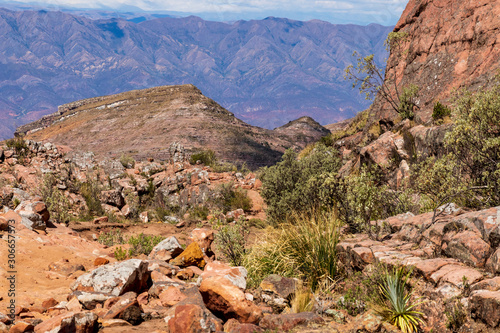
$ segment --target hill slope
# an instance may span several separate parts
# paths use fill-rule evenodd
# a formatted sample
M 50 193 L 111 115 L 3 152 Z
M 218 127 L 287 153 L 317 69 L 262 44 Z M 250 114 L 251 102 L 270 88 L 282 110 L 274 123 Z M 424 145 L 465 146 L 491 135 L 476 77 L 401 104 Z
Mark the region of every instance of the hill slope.
M 274 18 L 256 21 L 239 21 L 231 24 L 205 21 L 197 17 L 177 18 L 163 18 L 136 23 L 118 19 L 94 20 L 61 12 L 33 11 L 11 11 L 0 8 L 0 120 L 0 138 L 10 137 L 17 126 L 33 121 L 56 110 L 58 105 L 81 99 L 162 85 L 194 84 L 206 94 L 247 122 L 267 128 L 274 128 L 306 114 L 324 124 L 351 117 L 369 105 L 343 79 L 343 70 L 352 60 L 352 53 L 355 49 L 363 54 L 376 53 L 380 64 L 386 55 L 382 43 L 391 28 L 380 26 L 335 25 L 320 21 L 303 22 Z
M 274 131 L 248 125 L 212 100 L 202 95 L 200 91 L 191 84 L 181 86 L 165 86 L 129 92 L 79 101 L 61 106 L 58 112 L 33 123 L 20 127 L 16 133 L 26 134 L 29 139 L 48 141 L 78 150 L 89 151 L 102 155 L 118 157 L 122 154 L 129 154 L 139 159 L 151 157 L 166 160 L 169 156 L 169 147 L 172 142 L 179 142 L 189 151 L 204 149 L 213 149 L 219 158 L 226 161 L 239 164 L 246 162 L 251 168 L 275 163 L 287 147 L 302 148 L 308 143 L 316 140 L 330 132 L 316 123 L 316 127 L 309 127 L 306 132 L 299 128 L 291 128 Z

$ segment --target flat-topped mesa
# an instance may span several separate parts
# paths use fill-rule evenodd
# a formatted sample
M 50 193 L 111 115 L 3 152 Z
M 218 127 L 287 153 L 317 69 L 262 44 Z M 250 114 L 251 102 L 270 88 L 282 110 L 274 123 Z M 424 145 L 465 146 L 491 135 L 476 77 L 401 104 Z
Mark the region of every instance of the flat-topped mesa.
M 124 109 L 128 107 L 143 104 L 144 100 L 152 104 L 161 103 L 176 102 L 173 104 L 180 104 L 185 103 L 193 105 L 200 103 L 205 104 L 196 110 L 200 112 L 230 117 L 235 117 L 232 113 L 223 108 L 215 102 L 204 96 L 198 88 L 191 84 L 171 86 L 162 86 L 140 90 L 134 90 L 113 95 L 94 97 L 65 104 L 58 107 L 58 111 L 52 114 L 43 117 L 37 121 L 18 127 L 15 133 L 16 136 L 25 135 L 31 132 L 36 132 L 53 124 L 75 115 L 80 112 L 95 110 Z M 181 107 L 175 111 L 179 115 L 187 115 L 191 112 L 186 108 Z
M 287 147 L 300 149 L 312 141 L 318 140 L 327 130 L 310 118 L 303 118 L 296 122 L 305 126 L 289 126 L 286 131 L 273 131 L 249 125 L 238 119 L 230 112 L 203 94 L 191 84 L 178 86 L 163 86 L 141 90 L 135 90 L 114 95 L 86 99 L 60 106 L 57 112 L 33 123 L 18 128 L 17 135 L 26 134 L 26 138 L 38 141 L 48 141 L 80 151 L 92 151 L 98 155 L 111 157 L 126 154 L 138 159 L 153 158 L 165 160 L 170 156 L 168 150 L 171 142 L 177 142 L 184 146 L 188 153 L 206 149 L 214 150 L 220 160 L 238 164 L 246 163 L 252 168 L 275 163 Z

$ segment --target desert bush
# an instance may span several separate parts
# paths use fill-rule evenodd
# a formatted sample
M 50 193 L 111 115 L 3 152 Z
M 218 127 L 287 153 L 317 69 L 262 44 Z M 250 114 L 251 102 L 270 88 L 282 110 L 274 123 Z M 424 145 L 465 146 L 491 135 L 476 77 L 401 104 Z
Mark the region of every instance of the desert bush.
M 164 240 L 164 237 L 157 235 L 146 235 L 142 233 L 136 236 L 132 236 L 128 239 L 127 243 L 131 245 L 131 247 L 129 250 L 128 256 L 131 257 L 142 254 L 148 255 L 157 244 Z
M 321 199 L 319 194 L 327 175 L 334 174 L 339 170 L 341 163 L 338 153 L 334 148 L 321 145 L 316 145 L 309 154 L 297 160 L 297 154 L 291 150 L 287 150 L 283 156 L 281 161 L 271 167 L 267 168 L 262 171 L 261 179 L 263 183 L 263 187 L 261 193 L 268 207 L 267 212 L 270 222 L 276 225 L 285 221 L 296 212 L 304 212 L 313 210 L 317 210 L 325 206 Z
M 461 171 L 470 181 L 470 185 L 474 187 L 477 194 L 482 198 L 482 206 L 495 206 L 500 205 L 500 76 L 497 76 L 495 85 L 490 89 L 483 89 L 475 93 L 466 91 L 462 92 L 453 110 L 454 125 L 453 130 L 448 133 L 445 138 L 445 146 L 449 150 Z
M 16 138 L 7 139 L 5 143 L 7 147 L 14 150 L 15 154 L 16 154 L 21 157 L 23 157 L 27 155 L 29 151 L 29 147 L 27 146 L 26 142 L 23 137 L 14 137 Z
M 121 229 L 114 229 L 116 230 L 111 230 L 107 232 L 103 232 L 99 234 L 97 241 L 100 243 L 109 247 L 120 244 L 124 244 L 126 242 Z
M 71 205 L 69 201 L 65 195 L 57 187 L 57 180 L 53 174 L 46 174 L 43 179 L 43 182 L 40 188 L 40 194 L 47 207 L 52 219 L 60 223 L 69 223 L 71 219 L 71 215 L 68 213 L 71 209 Z
M 247 212 L 251 210 L 252 206 L 252 201 L 248 197 L 246 191 L 240 188 L 234 188 L 234 183 L 231 182 L 229 183 L 222 184 L 216 188 L 213 201 L 214 205 L 224 213 L 241 208 L 242 209 Z
M 86 201 L 88 212 L 89 217 L 93 215 L 103 215 L 104 213 L 100 200 L 100 196 L 101 190 L 97 179 L 92 177 L 91 175 L 87 175 L 87 181 L 80 184 L 79 191 Z
M 199 152 L 192 154 L 190 158 L 190 163 L 193 165 L 197 163 L 199 161 L 203 164 L 207 166 L 211 166 L 217 163 L 217 158 L 214 151 L 209 149 L 207 150 L 203 150 Z
M 409 333 L 418 332 L 419 327 L 423 322 L 422 316 L 423 314 L 415 309 L 420 303 L 416 303 L 412 301 L 412 293 L 409 289 L 408 281 L 411 271 L 405 274 L 404 267 L 395 268 L 391 272 L 387 271 L 383 280 L 379 285 L 379 291 L 383 299 L 378 305 L 377 311 L 390 323 L 396 326 L 404 332 Z
M 239 220 L 234 223 L 230 224 L 216 226 L 217 233 L 214 240 L 214 244 L 217 250 L 234 266 L 242 266 L 244 256 L 246 252 L 245 245 L 245 240 L 249 232 L 248 226 L 244 220 Z
M 418 108 L 417 101 L 419 90 L 418 86 L 412 84 L 407 87 L 403 87 L 402 92 L 399 98 L 398 112 L 402 119 L 402 120 L 407 119 L 413 120 L 414 116 L 414 108 Z
M 432 118 L 436 121 L 444 118 L 451 115 L 451 109 L 447 106 L 437 101 L 434 106 L 433 109 Z
M 294 220 L 275 229 L 270 227 L 265 229 L 259 240 L 253 245 L 251 250 L 245 258 L 244 264 L 249 273 L 249 284 L 256 287 L 268 274 L 278 274 L 284 276 L 292 276 L 300 278 L 310 285 L 314 291 L 323 280 L 338 277 L 339 270 L 336 247 L 340 237 L 339 231 L 341 224 L 336 215 L 331 212 L 318 212 L 317 214 L 295 215 Z
M 124 167 L 128 169 L 134 168 L 135 164 L 135 162 L 134 158 L 129 155 L 123 154 L 122 154 L 120 158 L 120 162 L 123 166 Z

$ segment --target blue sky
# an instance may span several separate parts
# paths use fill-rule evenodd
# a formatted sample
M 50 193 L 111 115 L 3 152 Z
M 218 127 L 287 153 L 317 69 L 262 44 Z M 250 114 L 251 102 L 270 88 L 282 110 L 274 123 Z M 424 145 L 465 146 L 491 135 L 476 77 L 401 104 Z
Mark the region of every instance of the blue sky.
M 196 0 L 46 0 L 42 1 L 26 0 L 0 0 L 0 4 L 8 2 L 28 3 L 42 7 L 57 9 L 67 7 L 133 11 L 137 8 L 147 11 L 169 13 L 183 16 L 193 14 L 209 20 L 230 21 L 241 19 L 261 19 L 269 16 L 286 17 L 291 19 L 302 20 L 320 19 L 334 23 L 348 23 L 363 24 L 376 23 L 384 25 L 394 25 L 397 21 L 409 0 L 311 0 L 307 1 L 301 0 L 214 0 L 210 1 Z

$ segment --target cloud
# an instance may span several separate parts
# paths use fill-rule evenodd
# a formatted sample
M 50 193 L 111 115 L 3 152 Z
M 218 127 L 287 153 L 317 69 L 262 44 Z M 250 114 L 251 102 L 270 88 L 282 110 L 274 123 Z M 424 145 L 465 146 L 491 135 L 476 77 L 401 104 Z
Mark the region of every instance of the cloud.
M 357 23 L 362 22 L 366 23 L 395 24 L 409 0 L 281 0 L 213 0 L 209 1 L 203 0 L 43 0 L 38 1 L 38 5 L 47 5 L 64 7 L 68 6 L 84 8 L 113 8 L 118 9 L 127 6 L 132 6 L 149 11 L 177 12 L 198 15 L 204 18 L 217 18 L 230 20 L 235 19 L 257 19 L 269 16 L 276 16 L 302 20 L 317 18 L 334 22 L 338 21 Z M 29 2 L 33 4 L 33 0 L 14 0 L 20 2 Z

